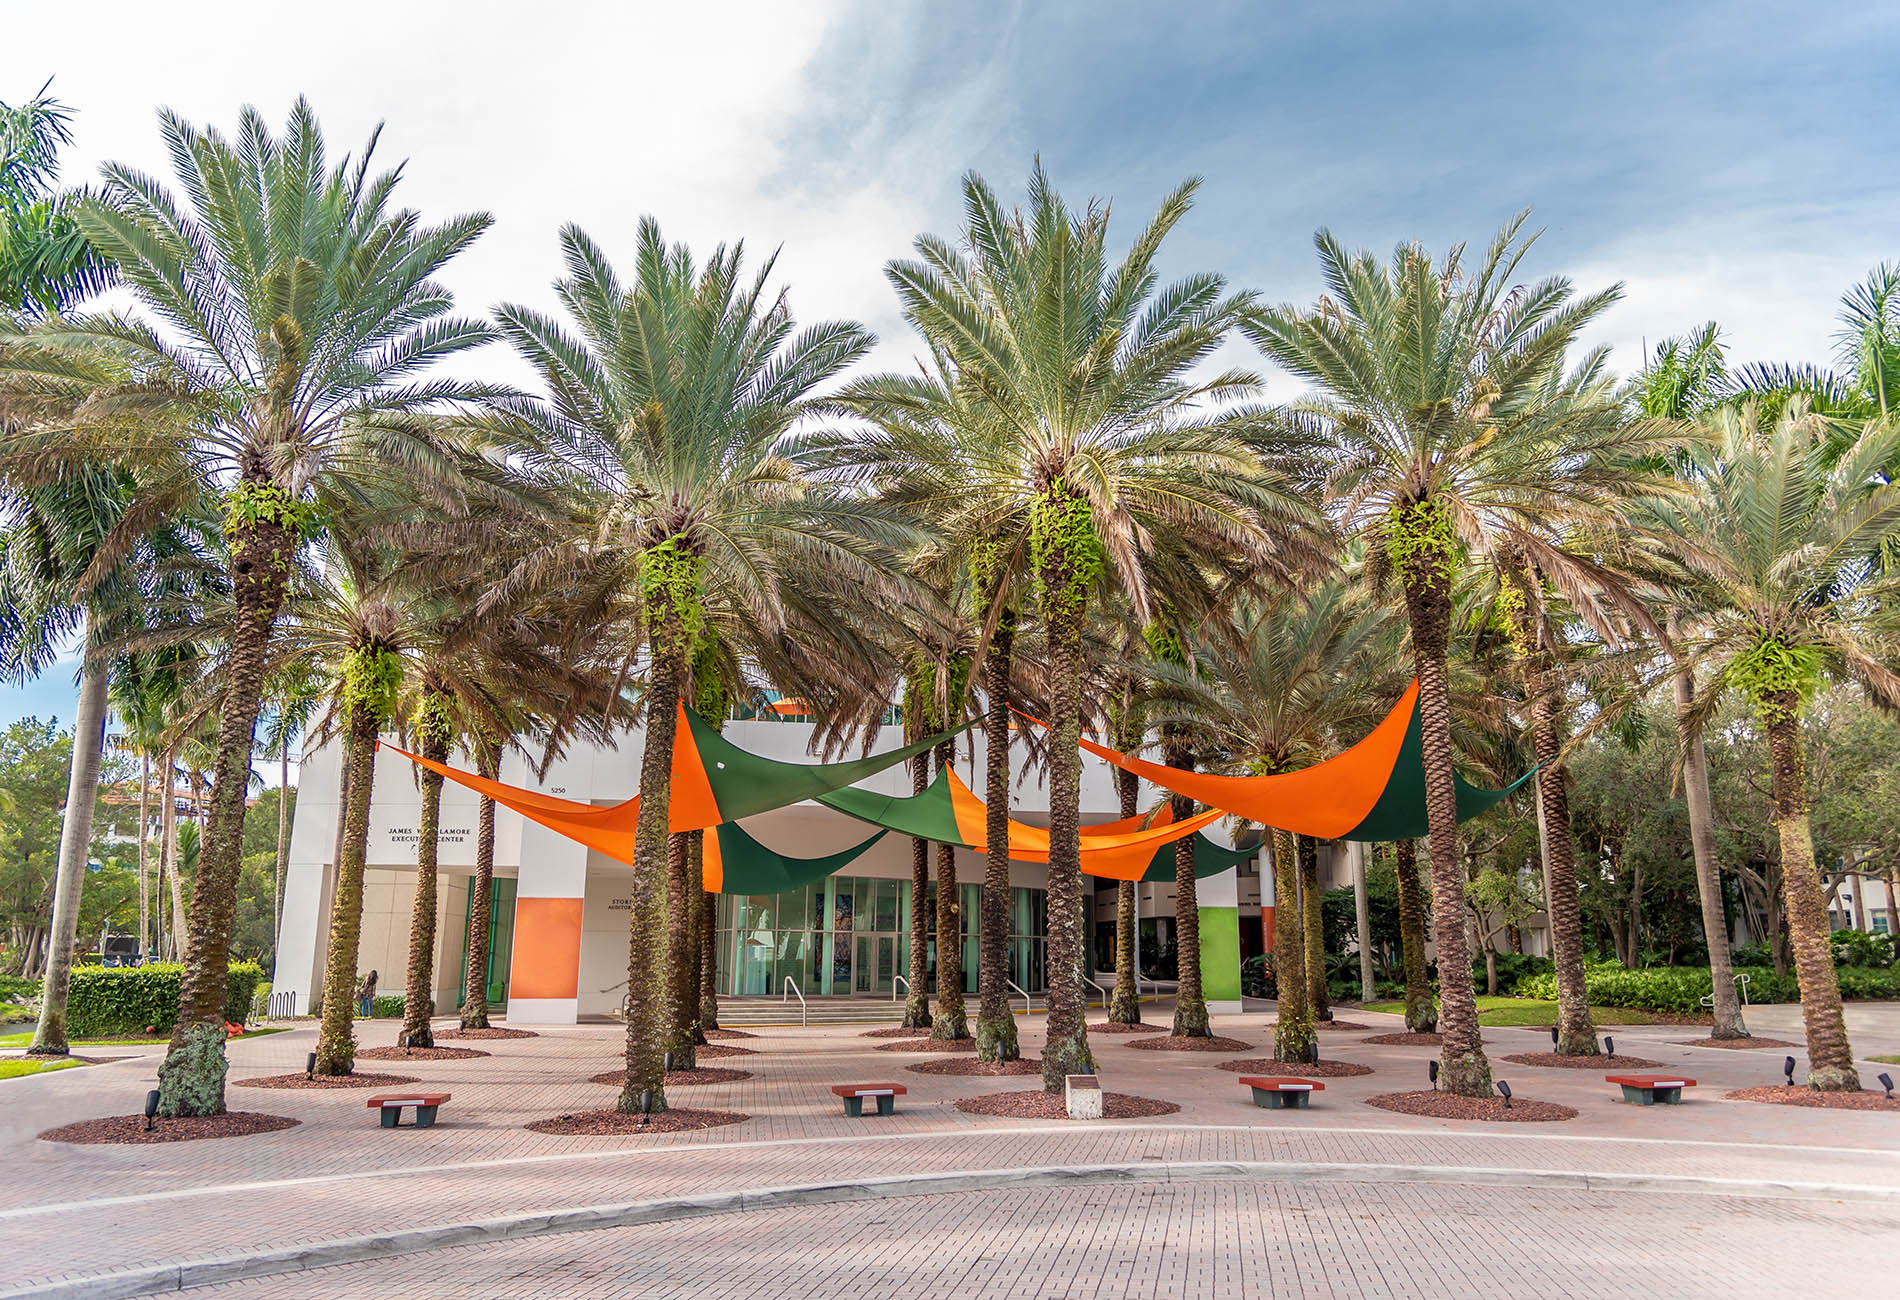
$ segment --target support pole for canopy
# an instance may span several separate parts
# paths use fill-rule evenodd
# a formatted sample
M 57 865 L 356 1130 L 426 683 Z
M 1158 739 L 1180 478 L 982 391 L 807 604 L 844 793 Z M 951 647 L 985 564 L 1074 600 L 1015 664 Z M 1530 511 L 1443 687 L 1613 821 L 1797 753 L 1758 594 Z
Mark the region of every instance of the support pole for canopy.
M 1375 1001 L 1375 985 L 1370 932 L 1370 921 L 1366 866 L 1367 846 L 1362 842 L 1351 842 L 1348 847 L 1350 866 L 1355 897 L 1360 972 L 1362 991 L 1361 1002 Z

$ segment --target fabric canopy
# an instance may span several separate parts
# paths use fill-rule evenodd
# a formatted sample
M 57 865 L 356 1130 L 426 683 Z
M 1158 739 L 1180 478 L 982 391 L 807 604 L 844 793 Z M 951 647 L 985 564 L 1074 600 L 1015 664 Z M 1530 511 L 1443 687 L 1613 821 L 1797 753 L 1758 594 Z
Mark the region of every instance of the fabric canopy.
M 1252 777 L 1227 776 L 1183 770 L 1125 755 L 1087 739 L 1080 742 L 1086 751 L 1163 788 L 1263 825 L 1324 839 L 1380 841 L 1425 837 L 1427 830 L 1421 724 L 1418 706 L 1418 685 L 1415 679 L 1384 720 L 1363 740 L 1333 758 L 1292 773 Z M 1500 790 L 1475 787 L 1454 773 L 1460 822 L 1492 808 L 1529 779 L 1530 771 Z
M 881 829 L 858 844 L 832 854 L 806 859 L 789 857 L 766 847 L 733 822 L 703 830 L 703 887 L 707 893 L 758 894 L 785 892 L 840 872 L 889 833 Z
M 915 837 L 984 852 L 987 847 L 987 807 L 950 768 L 943 769 L 922 794 L 896 797 L 850 787 L 818 796 L 818 802 L 869 823 Z M 1145 826 L 1142 817 L 1082 828 L 1082 869 L 1086 874 L 1121 880 L 1142 879 L 1153 864 L 1157 849 L 1194 833 L 1223 815 L 1220 810 L 1211 810 L 1177 823 L 1165 817 Z M 1009 820 L 1009 856 L 1014 860 L 1046 864 L 1049 857 L 1049 829 Z
M 675 833 L 699 830 L 803 801 L 855 783 L 947 741 L 974 722 L 891 751 L 856 760 L 829 764 L 798 764 L 765 758 L 741 749 L 723 737 L 693 711 L 680 706 L 673 757 L 668 830 Z M 619 861 L 632 863 L 639 797 L 603 807 L 522 789 L 385 745 L 416 764 L 486 796 L 533 821 Z
M 1222 846 L 1202 832 L 1194 837 L 1194 875 L 1198 880 L 1219 874 L 1254 856 L 1259 847 L 1241 848 Z M 1155 850 L 1146 870 L 1140 878 L 1144 883 L 1173 883 L 1176 878 L 1175 845 L 1163 845 Z

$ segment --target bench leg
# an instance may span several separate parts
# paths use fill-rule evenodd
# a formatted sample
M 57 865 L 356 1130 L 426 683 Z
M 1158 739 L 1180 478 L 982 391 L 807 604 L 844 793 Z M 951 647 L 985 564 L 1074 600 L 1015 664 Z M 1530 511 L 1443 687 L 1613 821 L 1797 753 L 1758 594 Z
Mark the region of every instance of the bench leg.
M 419 1106 L 416 1111 L 416 1128 L 426 1128 L 431 1127 L 436 1118 L 437 1106 Z
M 1303 1091 L 1282 1094 L 1287 1108 L 1300 1109 L 1305 1109 L 1309 1108 L 1311 1093 Z
M 862 1098 L 853 1096 L 844 1098 L 845 1116 L 852 1118 L 858 1118 L 862 1116 Z
M 1621 1085 L 1625 1102 L 1645 1106 L 1654 1104 L 1655 1096 L 1654 1091 L 1650 1089 L 1635 1087 L 1626 1084 Z
M 1657 1102 L 1663 1104 L 1681 1104 L 1681 1089 L 1677 1088 L 1654 1090 Z
M 890 1096 L 882 1096 L 877 1099 L 877 1113 L 881 1116 L 890 1116 L 894 1114 L 895 1098 L 893 1094 Z
M 400 1108 L 386 1106 L 380 1108 L 381 1122 L 381 1127 L 385 1129 L 397 1128 L 401 1112 Z

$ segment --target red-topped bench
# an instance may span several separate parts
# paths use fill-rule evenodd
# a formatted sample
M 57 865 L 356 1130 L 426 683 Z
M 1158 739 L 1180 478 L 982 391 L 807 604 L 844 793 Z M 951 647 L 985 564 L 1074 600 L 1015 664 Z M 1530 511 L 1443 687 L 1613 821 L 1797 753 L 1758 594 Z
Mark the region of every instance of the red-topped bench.
M 843 1098 L 846 1117 L 861 1117 L 863 1104 L 866 1099 L 875 1101 L 877 1115 L 886 1116 L 894 1114 L 895 1097 L 908 1094 L 904 1085 L 891 1083 L 868 1083 L 869 1084 L 833 1085 L 830 1090 L 833 1094 Z
M 1324 1084 L 1315 1080 L 1287 1077 L 1243 1077 L 1238 1081 L 1252 1090 L 1253 1104 L 1265 1108 L 1308 1108 L 1310 1096 L 1314 1091 L 1324 1091 Z
M 416 1114 L 415 1128 L 428 1128 L 434 1123 L 438 1108 L 452 1098 L 450 1093 L 398 1092 L 368 1097 L 366 1104 L 369 1109 L 380 1109 L 381 1127 L 391 1129 L 398 1127 L 403 1108 L 414 1107 Z
M 1680 1104 L 1683 1088 L 1696 1086 L 1696 1081 L 1682 1074 L 1614 1074 L 1605 1076 L 1607 1082 L 1620 1085 L 1626 1102 L 1646 1106 L 1654 1104 Z

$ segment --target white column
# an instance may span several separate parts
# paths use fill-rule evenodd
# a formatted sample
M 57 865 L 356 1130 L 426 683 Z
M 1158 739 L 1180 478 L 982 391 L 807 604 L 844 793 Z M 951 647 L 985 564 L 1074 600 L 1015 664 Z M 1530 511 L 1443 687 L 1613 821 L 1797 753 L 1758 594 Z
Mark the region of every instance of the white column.
M 1375 982 L 1370 935 L 1370 920 L 1366 873 L 1366 844 L 1357 841 L 1348 843 L 1349 862 L 1355 896 L 1356 918 L 1363 1002 L 1372 1002 L 1375 997 Z

